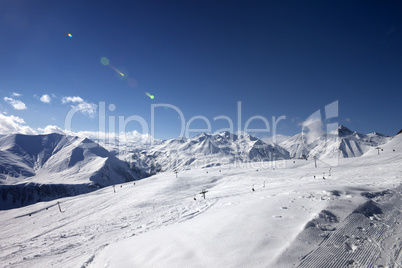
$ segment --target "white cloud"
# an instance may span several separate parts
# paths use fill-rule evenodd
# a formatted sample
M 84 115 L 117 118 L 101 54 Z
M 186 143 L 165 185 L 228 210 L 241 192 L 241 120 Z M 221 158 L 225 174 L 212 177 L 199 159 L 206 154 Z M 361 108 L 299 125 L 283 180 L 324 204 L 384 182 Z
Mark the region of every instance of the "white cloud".
M 43 134 L 48 134 L 52 133 L 65 134 L 65 133 L 62 129 L 57 126 L 53 125 L 50 125 L 46 126 L 46 127 L 42 129 L 43 128 L 38 128 L 38 131 Z
M 155 139 L 150 135 L 146 133 L 144 134 L 142 134 L 140 133 L 135 130 L 131 131 L 133 132 L 121 132 L 119 135 L 119 140 L 123 142 L 130 143 L 138 143 L 136 142 L 145 143 L 149 143 Z
M 319 109 L 318 111 L 314 113 L 306 120 L 302 123 L 303 128 L 302 131 L 306 139 L 307 144 L 308 144 L 325 135 L 324 126 L 323 122 L 321 120 L 321 115 Z
M 21 124 L 25 124 L 25 123 L 24 119 L 16 116 L 10 115 L 9 117 L 15 122 Z
M 14 92 L 12 95 L 13 96 L 18 97 L 22 96 L 22 94 Z
M 62 98 L 62 102 L 63 104 L 72 103 L 77 103 L 77 105 L 72 105 L 71 108 L 82 113 L 83 114 L 88 116 L 91 118 L 93 118 L 96 114 L 97 105 L 93 103 L 91 103 L 84 101 L 81 97 L 77 96 L 68 96 Z
M 22 101 L 13 99 L 14 98 L 4 97 L 4 101 L 5 101 L 11 105 L 12 105 L 14 109 L 19 110 L 23 110 L 27 109 L 27 106 Z
M 82 114 L 87 115 L 91 118 L 93 118 L 96 114 L 97 105 L 92 103 L 91 103 L 84 102 L 72 107 L 74 108 L 72 109 L 76 109 L 76 110 L 81 112 Z
M 63 104 L 70 103 L 70 102 L 73 103 L 81 103 L 85 101 L 80 97 L 78 96 L 67 96 L 69 97 L 64 97 L 62 98 L 62 102 Z
M 1 135 L 5 135 L 15 133 L 28 134 L 30 135 L 37 134 L 37 132 L 28 126 L 24 126 L 25 122 L 23 119 L 12 115 L 11 116 L 7 116 L 2 114 L 0 114 L 0 133 Z
M 51 102 L 51 98 L 48 94 L 44 94 L 40 99 L 43 103 L 50 103 Z

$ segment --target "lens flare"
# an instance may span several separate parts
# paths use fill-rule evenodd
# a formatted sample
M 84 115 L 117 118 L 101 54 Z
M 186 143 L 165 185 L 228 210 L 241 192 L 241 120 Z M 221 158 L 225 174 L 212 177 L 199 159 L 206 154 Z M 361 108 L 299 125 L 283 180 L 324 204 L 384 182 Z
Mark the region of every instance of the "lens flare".
M 103 63 L 101 64 L 105 66 L 109 65 L 110 62 L 108 58 L 106 57 L 101 57 L 100 62 Z
M 71 39 L 72 35 L 71 33 L 70 33 L 68 33 L 68 37 L 70 37 Z
M 133 88 L 137 86 L 138 83 L 136 79 L 132 78 L 128 78 L 128 86 Z
M 151 94 L 147 92 L 145 93 L 150 99 L 154 99 L 155 98 L 154 95 Z
M 124 77 L 124 74 L 116 68 L 114 66 L 110 65 L 109 65 L 113 70 L 123 77 Z
M 122 77 L 126 78 L 124 77 L 127 75 L 112 65 L 110 63 L 109 59 L 106 57 L 101 57 L 100 61 L 102 65 L 107 66 L 108 66 L 112 69 L 118 74 Z M 128 73 L 127 71 L 126 73 Z

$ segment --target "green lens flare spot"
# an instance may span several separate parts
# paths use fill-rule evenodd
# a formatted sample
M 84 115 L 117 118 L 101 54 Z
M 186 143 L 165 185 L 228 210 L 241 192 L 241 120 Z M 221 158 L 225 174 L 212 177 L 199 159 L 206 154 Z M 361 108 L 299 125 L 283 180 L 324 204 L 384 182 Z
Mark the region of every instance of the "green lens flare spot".
M 150 99 L 154 99 L 155 98 L 154 95 L 151 94 L 147 92 L 145 93 Z
M 101 57 L 101 58 L 100 62 L 105 66 L 109 65 L 109 59 L 105 57 Z

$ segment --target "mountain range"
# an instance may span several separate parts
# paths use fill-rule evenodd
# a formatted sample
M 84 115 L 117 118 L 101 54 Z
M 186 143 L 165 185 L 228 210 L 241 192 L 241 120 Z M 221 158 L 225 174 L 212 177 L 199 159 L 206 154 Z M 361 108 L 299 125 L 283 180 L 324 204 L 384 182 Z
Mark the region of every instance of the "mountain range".
M 137 142 L 134 147 L 126 144 L 109 143 L 108 150 L 90 139 L 59 134 L 35 135 L 14 134 L 0 138 L 0 209 L 30 204 L 35 202 L 84 193 L 103 187 L 144 178 L 159 172 L 170 171 L 178 172 L 188 169 L 205 168 L 231 165 L 237 163 L 268 161 L 284 159 L 299 158 L 309 159 L 344 158 L 361 156 L 377 147 L 389 142 L 393 138 L 378 133 L 362 134 L 351 130 L 341 125 L 338 129 L 314 139 L 309 139 L 306 133 L 300 133 L 279 144 L 270 144 L 248 134 L 237 135 L 226 132 L 215 134 L 209 134 L 203 133 L 191 138 L 180 138 L 141 144 Z
M 291 158 L 302 158 L 306 159 L 315 157 L 319 159 L 328 158 L 342 158 L 357 157 L 361 156 L 367 152 L 372 148 L 387 143 L 393 138 L 376 132 L 368 134 L 364 134 L 349 130 L 346 126 L 340 126 L 335 130 L 328 133 L 329 134 L 321 135 L 317 139 L 309 140 L 308 133 L 300 133 L 281 143 L 279 145 L 289 152 Z
M 158 172 L 172 170 L 176 171 L 195 168 L 206 168 L 216 166 L 222 166 L 232 164 L 237 162 L 266 161 L 270 161 L 276 159 L 289 159 L 289 153 L 284 149 L 278 145 L 268 144 L 257 138 L 247 134 L 237 135 L 226 132 L 215 134 L 209 134 L 203 133 L 191 138 L 181 138 L 168 140 L 154 146 L 130 152 L 125 155 L 125 161 L 129 162 L 131 167 L 140 168 L 142 173 L 153 174 Z

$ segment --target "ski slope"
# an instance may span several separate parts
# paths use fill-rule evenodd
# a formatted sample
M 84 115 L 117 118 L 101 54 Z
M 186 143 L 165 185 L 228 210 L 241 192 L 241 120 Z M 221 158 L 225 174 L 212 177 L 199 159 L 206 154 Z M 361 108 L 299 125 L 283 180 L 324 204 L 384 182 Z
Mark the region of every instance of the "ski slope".
M 402 258 L 401 254 L 402 236 L 401 226 L 402 136 L 398 135 L 385 146 L 379 155 L 371 151 L 361 157 L 340 159 L 337 167 L 331 167 L 320 161 L 316 169 L 312 160 L 286 160 L 251 166 L 226 166 L 182 171 L 177 176 L 172 172 L 161 173 L 143 180 L 104 188 L 88 194 L 39 203 L 17 209 L 0 211 L 0 267 L 231 267 L 373 267 L 380 265 L 391 267 L 400 267 Z M 208 191 L 205 201 L 199 193 L 204 189 Z M 56 203 L 60 201 L 61 213 Z

